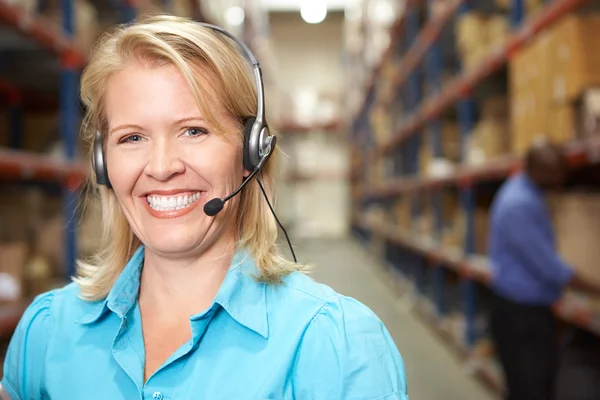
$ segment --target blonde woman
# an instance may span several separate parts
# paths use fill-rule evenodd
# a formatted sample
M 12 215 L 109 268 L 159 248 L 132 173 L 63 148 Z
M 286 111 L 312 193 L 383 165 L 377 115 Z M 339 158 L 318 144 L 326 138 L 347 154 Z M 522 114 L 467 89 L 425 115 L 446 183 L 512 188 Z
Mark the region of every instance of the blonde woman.
M 92 262 L 81 263 L 74 283 L 38 297 L 24 315 L 8 348 L 2 385 L 11 399 L 174 399 L 324 399 L 407 399 L 404 366 L 400 355 L 382 322 L 364 305 L 308 278 L 298 264 L 287 261 L 276 248 L 277 226 L 257 179 L 270 195 L 277 153 L 274 141 L 265 126 L 260 70 L 251 57 L 256 85 L 248 71 L 248 63 L 226 34 L 185 19 L 161 16 L 114 30 L 100 41 L 82 77 L 81 94 L 87 109 L 82 135 L 97 152 L 90 158 L 101 198 L 104 221 L 104 248 Z M 237 196 L 226 197 L 237 189 L 242 181 L 247 183 Z

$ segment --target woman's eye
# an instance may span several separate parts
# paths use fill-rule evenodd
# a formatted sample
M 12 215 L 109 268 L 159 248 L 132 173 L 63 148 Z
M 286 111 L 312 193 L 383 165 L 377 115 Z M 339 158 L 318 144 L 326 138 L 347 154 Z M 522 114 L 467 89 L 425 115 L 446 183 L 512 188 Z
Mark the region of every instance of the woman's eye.
M 185 136 L 191 137 L 204 135 L 209 133 L 208 132 L 206 129 L 202 128 L 189 128 L 185 130 L 184 136 Z
M 131 134 L 133 135 L 126 136 L 119 140 L 119 143 L 130 143 L 139 142 L 143 140 L 142 136 L 137 134 Z

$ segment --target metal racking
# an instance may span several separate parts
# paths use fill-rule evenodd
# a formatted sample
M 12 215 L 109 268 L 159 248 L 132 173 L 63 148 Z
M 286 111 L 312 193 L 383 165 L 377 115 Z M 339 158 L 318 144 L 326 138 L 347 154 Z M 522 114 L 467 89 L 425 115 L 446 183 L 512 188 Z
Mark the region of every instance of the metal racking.
M 443 114 L 455 106 L 460 129 L 461 147 L 463 151 L 476 120 L 475 105 L 472 94 L 483 81 L 506 66 L 511 57 L 537 35 L 565 15 L 583 4 L 585 0 L 555 0 L 546 2 L 541 10 L 525 20 L 525 1 L 513 0 L 509 16 L 512 30 L 504 45 L 491 51 L 480 63 L 470 69 L 463 69 L 443 85 L 439 38 L 446 25 L 469 9 L 469 0 L 449 1 L 443 13 L 431 16 L 433 1 L 427 1 L 424 8 L 428 18 L 419 27 L 419 3 L 410 3 L 397 23 L 405 26 L 402 35 L 394 34 L 389 51 L 383 55 L 382 65 L 398 55 L 402 40 L 409 43 L 392 79 L 393 93 L 387 95 L 378 93 L 381 67 L 376 68 L 364 90 L 364 100 L 349 128 L 349 134 L 355 156 L 352 197 L 354 209 L 353 224 L 354 232 L 365 246 L 375 243 L 383 244 L 383 256 L 393 276 L 400 274 L 411 283 L 418 298 L 429 306 L 425 320 L 446 339 L 451 336 L 441 324 L 448 311 L 446 274 L 449 270 L 459 277 L 460 309 L 465 322 L 462 338 L 451 337 L 450 341 L 467 357 L 473 351 L 477 338 L 477 285 L 486 286 L 491 278 L 486 259 L 474 254 L 474 231 L 475 189 L 477 184 L 504 179 L 521 168 L 520 158 L 511 155 L 476 166 L 459 165 L 454 172 L 442 178 L 418 176 L 419 154 L 427 130 L 433 157 L 442 157 L 441 121 Z M 413 232 L 404 232 L 392 223 L 374 222 L 365 217 L 365 209 L 375 202 L 389 211 L 390 201 L 401 196 L 412 195 L 411 216 L 414 221 L 424 203 L 417 196 L 427 194 L 433 217 L 433 238 L 420 238 Z M 464 244 L 458 253 L 439 247 L 443 218 L 441 191 L 453 187 L 458 193 L 460 206 L 466 218 Z M 568 293 L 554 308 L 557 318 L 600 336 L 600 316 L 593 313 L 584 298 Z M 387 138 L 378 143 L 369 122 L 369 114 L 376 107 L 390 108 L 397 100 L 394 96 L 402 99 L 405 116 L 404 123 Z M 577 141 L 566 146 L 571 166 L 580 166 L 597 162 L 600 140 Z M 384 182 L 376 184 L 370 183 L 367 175 L 368 165 L 381 159 L 392 160 L 393 172 L 388 170 Z M 502 388 L 502 380 L 497 370 L 481 364 L 476 372 L 497 390 Z M 421 74 L 425 74 L 430 91 L 424 95 L 419 86 Z M 431 287 L 425 289 L 424 280 L 428 272 Z

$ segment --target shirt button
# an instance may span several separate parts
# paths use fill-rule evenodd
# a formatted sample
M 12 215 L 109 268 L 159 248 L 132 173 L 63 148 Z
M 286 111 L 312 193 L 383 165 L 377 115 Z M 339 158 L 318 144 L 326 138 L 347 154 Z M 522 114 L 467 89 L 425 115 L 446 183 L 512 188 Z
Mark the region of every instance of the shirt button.
M 163 394 L 160 392 L 157 391 L 153 393 L 153 399 L 156 400 L 162 400 L 163 398 Z

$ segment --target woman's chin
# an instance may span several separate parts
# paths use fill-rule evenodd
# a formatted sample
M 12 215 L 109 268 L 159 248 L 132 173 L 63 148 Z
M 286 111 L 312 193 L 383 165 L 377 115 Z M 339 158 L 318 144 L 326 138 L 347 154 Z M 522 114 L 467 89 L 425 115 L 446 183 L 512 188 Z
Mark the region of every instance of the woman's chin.
M 155 234 L 147 236 L 145 242 L 146 247 L 157 253 L 167 255 L 172 255 L 175 257 L 193 253 L 199 249 L 206 238 L 206 235 L 201 235 L 199 231 L 191 232 L 184 232 L 178 231 L 172 232 L 167 231 L 163 232 L 159 232 Z

